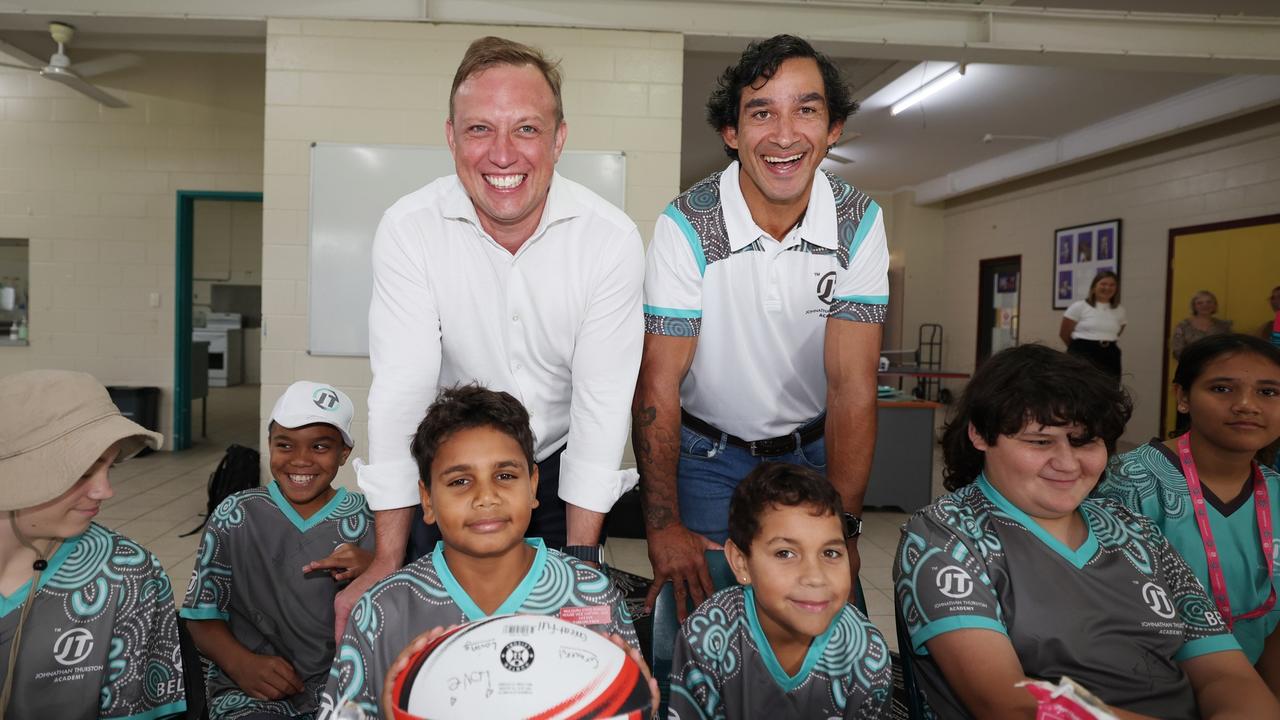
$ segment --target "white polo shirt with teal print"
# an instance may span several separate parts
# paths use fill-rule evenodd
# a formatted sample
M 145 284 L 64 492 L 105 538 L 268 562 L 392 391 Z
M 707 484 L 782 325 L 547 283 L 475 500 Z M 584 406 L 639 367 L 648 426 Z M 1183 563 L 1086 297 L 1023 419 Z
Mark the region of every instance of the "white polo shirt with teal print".
M 789 675 L 780 665 L 759 622 L 753 587 L 733 586 L 717 592 L 696 609 L 684 622 L 674 644 L 668 720 L 746 720 L 757 718 L 772 720 L 871 720 L 888 717 L 892 696 L 892 670 L 889 650 L 879 630 L 851 605 L 845 604 L 824 633 L 813 640 L 799 670 Z
M 1108 703 L 1122 709 L 1169 720 L 1192 720 L 1199 717 L 1195 695 L 1179 663 L 1209 653 L 1240 649 L 1190 568 L 1151 521 L 1110 500 L 1087 498 L 1079 507 L 1087 523 L 1088 537 L 1074 550 L 1054 538 L 980 476 L 977 480 L 916 513 L 904 526 L 894 568 L 896 607 L 907 632 L 914 670 L 933 714 L 948 718 L 972 718 L 925 647 L 928 640 L 962 628 L 988 630 L 1007 635 L 1028 677 L 1053 681 L 1067 675 Z
M 694 359 L 681 387 L 682 408 L 715 427 L 749 441 L 786 435 L 826 410 L 826 380 L 823 349 L 826 320 L 831 316 L 854 322 L 883 323 L 888 299 L 888 255 L 882 210 L 872 199 L 837 176 L 817 170 L 804 217 L 784 238 L 772 238 L 753 221 L 739 184 L 739 164 L 735 161 L 725 170 L 703 180 L 675 199 L 658 219 L 648 251 L 645 284 L 645 329 L 650 334 L 699 337 Z
M 276 701 L 257 700 L 245 694 L 218 665 L 211 665 L 205 678 L 211 719 L 228 720 L 264 712 L 289 717 L 311 717 L 315 712 L 333 660 L 334 598 L 341 587 L 327 572 L 301 573 L 304 565 L 327 557 L 342 543 L 374 550 L 373 518 L 362 495 L 339 488 L 329 502 L 304 521 L 273 480 L 267 486 L 232 494 L 215 509 L 204 532 L 180 615 L 189 620 L 223 620 L 240 643 L 254 653 L 281 657 L 290 662 L 305 687 L 301 693 Z
M 1096 493 L 1121 503 L 1133 511 L 1151 519 L 1179 552 L 1206 589 L 1210 587 L 1205 549 L 1191 506 L 1189 491 L 1176 453 L 1156 440 L 1113 459 Z M 1206 510 L 1222 564 L 1229 600 L 1234 614 L 1244 614 L 1264 604 L 1273 588 L 1280 593 L 1280 559 L 1265 557 L 1261 549 L 1252 482 L 1246 482 L 1237 498 L 1218 498 L 1205 486 Z M 1256 663 L 1261 656 L 1266 640 L 1280 625 L 1280 605 L 1279 601 L 1269 612 L 1256 618 L 1235 621 L 1232 632 L 1251 663 Z M 1268 466 L 1261 469 L 1268 488 L 1273 523 L 1280 520 L 1280 475 Z M 1273 556 L 1280 553 L 1280 540 L 1273 547 Z M 1274 577 L 1269 577 L 1269 567 L 1274 565 Z
M 370 717 L 380 717 L 379 700 L 388 669 L 411 640 L 436 627 L 449 627 L 490 617 L 480 609 L 460 585 L 449 568 L 441 540 L 433 551 L 382 580 L 362 596 L 353 608 L 324 691 L 319 718 L 324 720 L 349 702 L 354 702 Z M 529 538 L 524 541 L 537 551 L 528 572 L 512 593 L 492 615 L 512 614 L 555 615 L 606 635 L 617 634 L 638 650 L 638 640 L 621 592 L 603 571 L 545 546 L 541 539 Z
M 93 523 L 85 533 L 64 541 L 49 561 L 33 594 L 30 580 L 9 597 L 0 595 L 0 681 L 14 672 L 12 695 L 5 717 L 68 720 L 153 720 L 181 716 L 187 707 L 174 597 L 167 575 L 155 555 L 126 537 Z M 23 628 L 15 669 L 7 666 L 23 603 L 33 603 Z

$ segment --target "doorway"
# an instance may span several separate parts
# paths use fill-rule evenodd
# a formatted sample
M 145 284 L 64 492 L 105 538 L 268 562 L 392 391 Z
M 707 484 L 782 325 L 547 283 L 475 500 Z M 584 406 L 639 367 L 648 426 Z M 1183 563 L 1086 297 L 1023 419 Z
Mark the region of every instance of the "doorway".
M 1213 293 L 1218 301 L 1217 317 L 1233 321 L 1233 332 L 1258 335 L 1270 339 L 1262 330 L 1264 325 L 1274 320 L 1275 312 L 1269 305 L 1270 292 L 1280 281 L 1280 214 L 1174 229 L 1169 230 L 1168 264 L 1161 402 L 1161 424 L 1159 436 L 1166 437 L 1176 427 L 1176 404 L 1171 383 L 1177 361 L 1172 357 L 1170 342 L 1175 326 L 1189 315 L 1191 297 L 1203 289 Z
M 996 352 L 1018 345 L 1020 298 L 1020 277 L 1021 255 L 981 260 L 979 270 L 979 300 L 976 369 Z
M 258 398 L 256 372 L 260 355 L 262 232 L 261 213 L 262 194 L 257 192 L 181 191 L 177 193 L 173 436 L 175 450 L 185 450 L 206 433 L 214 441 L 223 442 L 222 434 L 207 432 L 219 426 L 235 426 L 236 431 L 257 434 Z M 201 432 L 193 433 L 193 402 L 197 404 Z

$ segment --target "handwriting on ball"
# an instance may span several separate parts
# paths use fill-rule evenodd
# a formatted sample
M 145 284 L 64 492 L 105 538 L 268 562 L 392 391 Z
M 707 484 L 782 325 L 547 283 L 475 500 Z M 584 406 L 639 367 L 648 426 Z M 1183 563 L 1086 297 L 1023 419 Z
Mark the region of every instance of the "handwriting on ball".
M 599 668 L 599 657 L 594 653 L 585 649 L 579 648 L 562 646 L 559 650 L 559 656 L 562 660 L 577 661 L 582 663 L 592 668 Z

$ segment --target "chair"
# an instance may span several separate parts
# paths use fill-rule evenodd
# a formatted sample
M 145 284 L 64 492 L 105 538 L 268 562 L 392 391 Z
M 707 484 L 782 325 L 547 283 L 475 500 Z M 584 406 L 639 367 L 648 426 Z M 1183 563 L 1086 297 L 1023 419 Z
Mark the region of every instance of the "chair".
M 680 626 L 676 611 L 673 587 L 669 582 L 662 589 L 654 605 L 650 667 L 659 687 L 661 703 L 658 717 L 666 718 L 669 699 L 669 684 L 675 637 L 678 633 Z M 705 555 L 711 581 L 715 592 L 738 583 L 737 579 L 722 551 L 708 550 Z M 855 606 L 866 616 L 865 598 L 860 580 L 855 580 L 856 598 Z M 686 599 L 686 611 L 691 612 L 696 608 L 690 599 Z
M 207 720 L 208 716 L 206 690 L 202 657 L 190 633 L 185 619 L 178 617 L 179 644 L 183 667 L 183 676 L 186 693 L 187 709 L 183 720 Z
M 895 611 L 894 619 L 899 651 L 898 655 L 905 693 L 909 720 L 927 720 L 928 716 L 925 709 L 927 705 L 922 691 L 914 677 L 912 645 L 900 614 Z

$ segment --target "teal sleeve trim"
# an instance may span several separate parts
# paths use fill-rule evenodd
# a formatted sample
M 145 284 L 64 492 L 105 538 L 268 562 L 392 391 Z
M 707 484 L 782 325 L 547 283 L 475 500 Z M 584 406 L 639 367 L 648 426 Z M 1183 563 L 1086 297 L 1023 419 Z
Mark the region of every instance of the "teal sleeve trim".
M 213 607 L 208 607 L 188 608 L 184 607 L 179 609 L 178 614 L 181 618 L 193 620 L 221 620 L 225 621 L 229 620 L 229 613 L 223 612 Z
M 694 258 L 697 264 L 700 276 L 705 276 L 706 260 L 701 243 L 696 231 L 685 216 L 673 205 L 669 205 L 664 209 L 663 214 L 671 219 L 683 233 L 690 246 Z
M 185 700 L 180 700 L 175 702 L 154 708 L 144 713 L 121 717 L 115 720 L 157 720 L 161 718 L 167 718 L 180 716 L 184 714 L 187 708 L 187 704 Z
M 854 295 L 852 296 L 837 296 L 833 299 L 838 302 L 846 302 L 859 304 L 876 305 L 888 305 L 889 295 Z
M 997 620 L 988 617 L 969 615 L 958 615 L 944 618 L 928 623 L 911 635 L 910 640 L 913 650 L 921 654 L 927 654 L 927 650 L 923 647 L 928 640 L 951 631 L 966 629 L 982 629 L 991 630 L 1007 636 L 1008 632 L 1006 627 Z
M 1204 655 L 1222 651 L 1241 650 L 1240 645 L 1230 633 L 1192 640 L 1184 644 L 1174 658 L 1174 662 L 1181 662 Z
M 645 314 L 671 318 L 690 319 L 698 319 L 702 317 L 702 310 L 690 310 L 669 308 L 657 306 L 646 305 L 642 306 Z
M 880 213 L 880 209 L 877 203 L 871 201 L 859 224 L 849 248 L 849 254 L 850 262 L 855 257 L 859 248 L 866 236 L 874 226 Z

